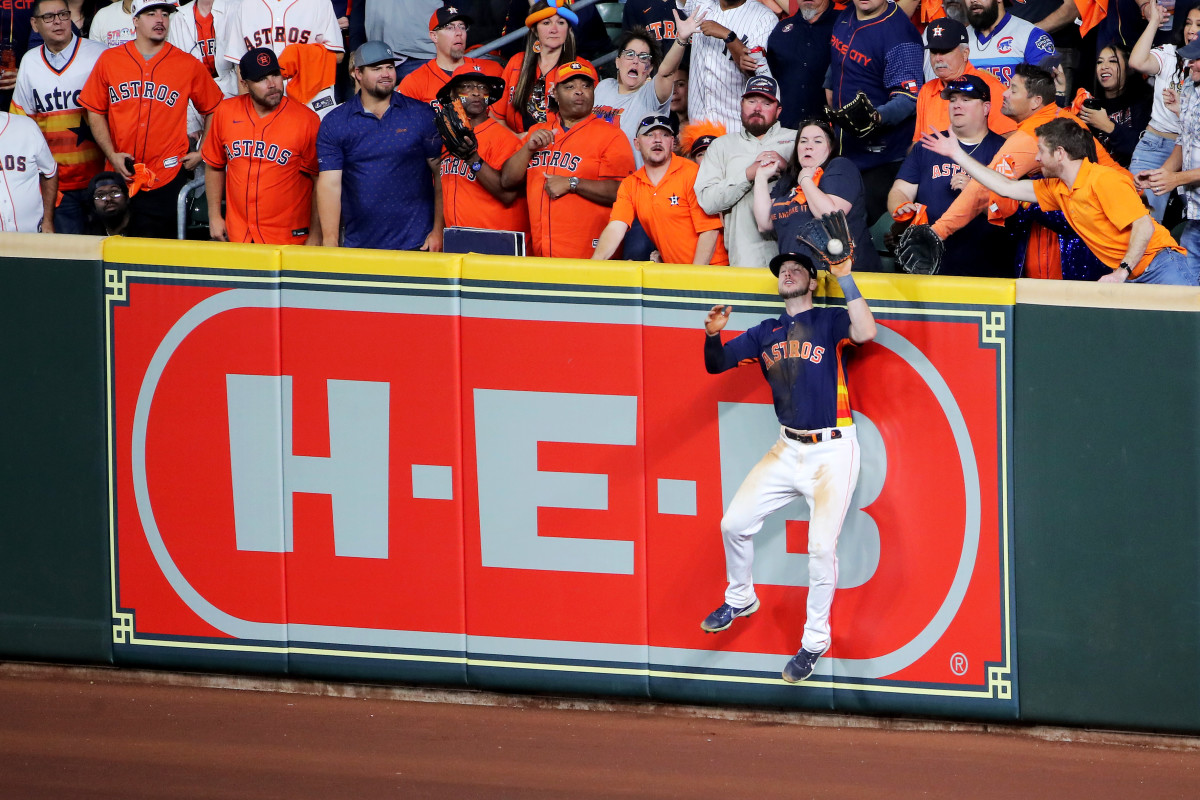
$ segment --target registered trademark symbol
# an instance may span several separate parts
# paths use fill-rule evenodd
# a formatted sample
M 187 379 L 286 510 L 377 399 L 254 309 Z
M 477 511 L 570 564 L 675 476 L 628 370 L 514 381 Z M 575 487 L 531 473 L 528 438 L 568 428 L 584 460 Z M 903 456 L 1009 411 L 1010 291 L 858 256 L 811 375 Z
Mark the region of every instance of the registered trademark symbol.
M 957 676 L 962 676 L 968 671 L 968 659 L 963 653 L 959 652 L 954 654 L 951 658 L 950 663 L 950 667 L 953 673 Z

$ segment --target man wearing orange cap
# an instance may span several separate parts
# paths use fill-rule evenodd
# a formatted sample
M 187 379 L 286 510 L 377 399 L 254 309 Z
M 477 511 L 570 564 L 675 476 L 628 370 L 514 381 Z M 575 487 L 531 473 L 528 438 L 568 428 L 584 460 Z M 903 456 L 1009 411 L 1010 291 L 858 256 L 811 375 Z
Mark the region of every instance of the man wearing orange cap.
M 440 164 L 445 227 L 469 227 L 521 232 L 529 236 L 528 206 L 523 192 L 518 188 L 504 189 L 499 168 L 521 147 L 521 139 L 489 115 L 489 107 L 504 93 L 504 81 L 498 77 L 484 73 L 478 64 L 466 64 L 456 70 L 435 99 L 444 107 L 460 99 L 471 128 L 472 141 L 445 142 Z
M 459 68 L 468 65 L 477 65 L 481 71 L 499 78 L 501 71 L 499 65 L 492 61 L 465 57 L 468 32 L 473 19 L 458 7 L 448 5 L 436 9 L 429 19 L 429 35 L 436 49 L 436 56 L 404 77 L 399 86 L 399 92 L 415 99 L 432 104 L 438 94 L 446 85 Z
M 521 148 L 505 162 L 502 171 L 502 186 L 509 190 L 525 184 L 532 230 L 531 251 L 535 256 L 590 259 L 609 217 L 621 180 L 634 171 L 634 161 L 629 142 L 622 130 L 593 115 L 594 88 L 598 78 L 595 69 L 588 61 L 578 60 L 564 64 L 549 75 L 554 84 L 546 89 L 552 109 L 558 113 L 554 121 L 534 125 Z

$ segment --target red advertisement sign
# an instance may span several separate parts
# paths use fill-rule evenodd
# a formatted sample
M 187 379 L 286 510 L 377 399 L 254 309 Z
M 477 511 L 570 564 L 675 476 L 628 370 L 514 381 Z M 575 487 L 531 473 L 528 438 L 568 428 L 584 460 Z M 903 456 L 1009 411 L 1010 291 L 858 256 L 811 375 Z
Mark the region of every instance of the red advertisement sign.
M 756 366 L 708 376 L 701 355 L 703 306 L 656 308 L 639 300 L 564 303 L 541 296 L 536 285 L 518 299 L 443 284 L 418 291 L 381 282 L 369 290 L 318 280 L 249 285 L 176 270 L 169 276 L 129 279 L 110 305 L 115 578 L 114 597 L 120 647 L 231 648 L 367 659 L 387 653 L 400 680 L 406 665 L 424 661 L 569 676 L 601 672 L 635 678 L 780 685 L 778 670 L 799 647 L 807 593 L 805 508 L 799 504 L 776 515 L 756 538 L 755 578 L 763 610 L 717 637 L 702 633 L 698 623 L 723 600 L 725 578 L 719 519 L 737 485 L 778 434 L 767 387 Z M 839 545 L 839 578 L 832 616 L 833 644 L 811 684 L 871 693 L 903 684 L 918 693 L 1012 702 L 1011 600 L 1007 558 L 1007 308 L 910 306 L 879 306 L 880 336 L 849 361 L 848 374 L 864 466 Z M 749 326 L 772 310 L 738 313 L 730 327 Z

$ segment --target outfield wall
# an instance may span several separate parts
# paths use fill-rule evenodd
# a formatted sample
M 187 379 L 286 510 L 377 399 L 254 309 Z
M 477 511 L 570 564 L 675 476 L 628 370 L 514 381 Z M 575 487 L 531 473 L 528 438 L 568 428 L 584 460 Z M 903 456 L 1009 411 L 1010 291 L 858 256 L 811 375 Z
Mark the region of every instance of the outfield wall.
M 719 636 L 702 634 L 698 622 L 722 600 L 725 570 L 718 526 L 723 506 L 777 435 L 767 389 L 756 367 L 710 377 L 702 367 L 702 315 L 714 302 L 732 303 L 737 331 L 780 309 L 766 271 L 603 263 L 67 237 L 66 253 L 44 252 L 48 237 L 5 237 L 0 267 L 19 294 L 4 339 L 13 356 L 3 402 L 14 443 L 1 461 L 21 529 L 6 536 L 0 570 L 0 657 L 642 697 L 667 700 L 1186 730 L 1200 729 L 1198 704 L 1151 701 L 1194 694 L 1196 573 L 1196 404 L 1197 292 L 1154 293 L 1155 302 L 1186 305 L 1171 311 L 1070 307 L 1073 296 L 1023 298 L 1027 283 L 864 274 L 858 280 L 881 325 L 879 340 L 858 350 L 847 367 L 863 454 L 863 472 L 842 537 L 833 649 L 805 685 L 784 685 L 778 671 L 799 645 L 806 593 L 806 507 L 795 503 L 759 533 L 756 575 L 764 610 Z M 1144 659 L 1160 680 L 1112 682 L 1110 669 L 1091 661 L 1125 651 L 1101 632 L 1153 613 L 1157 626 L 1134 636 L 1166 644 L 1164 611 L 1190 629 Z M 1155 345 L 1191 358 L 1186 380 L 1141 363 L 1136 387 L 1120 388 L 1093 328 L 1129 327 L 1128 356 L 1166 325 Z M 1122 391 L 1156 399 L 1174 433 L 1151 446 L 1118 442 L 1127 419 L 1107 397 Z M 1116 506 L 1111 479 L 1076 474 L 1113 456 L 1142 476 L 1165 462 L 1172 466 L 1162 494 Z M 1098 540 L 1129 542 L 1125 525 L 1152 509 L 1154 545 L 1125 555 L 1078 545 Z M 1098 412 L 1062 424 L 1065 400 Z M 841 303 L 836 282 L 825 281 L 826 303 Z M 1131 298 L 1146 287 L 1116 287 L 1115 298 Z M 1081 328 L 1078 350 L 1063 346 Z M 1141 570 L 1161 578 L 1146 588 Z

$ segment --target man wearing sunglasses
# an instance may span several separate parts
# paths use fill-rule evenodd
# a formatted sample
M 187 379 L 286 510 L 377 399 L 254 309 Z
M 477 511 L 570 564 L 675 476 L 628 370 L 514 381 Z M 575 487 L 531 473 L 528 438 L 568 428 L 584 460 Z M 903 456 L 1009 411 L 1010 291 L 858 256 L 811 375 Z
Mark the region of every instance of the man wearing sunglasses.
M 57 233 L 83 234 L 91 200 L 87 191 L 89 180 L 103 168 L 104 157 L 92 136 L 87 123 L 86 112 L 79 103 L 79 96 L 99 57 L 107 48 L 96 42 L 76 36 L 72 30 L 71 17 L 65 0 L 35 0 L 32 9 L 32 27 L 43 38 L 44 44 L 27 53 L 21 64 L 12 101 L 12 111 L 29 117 L 38 124 L 59 167 L 59 191 L 62 197 L 54 212 L 54 228 Z

